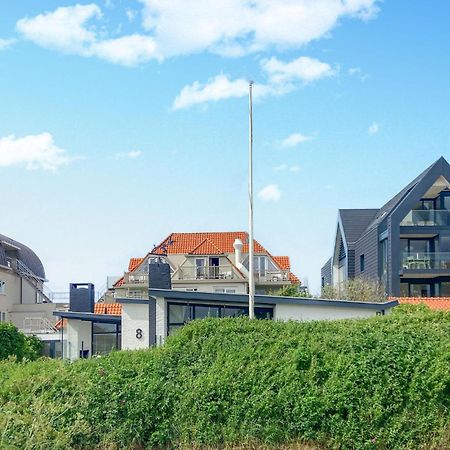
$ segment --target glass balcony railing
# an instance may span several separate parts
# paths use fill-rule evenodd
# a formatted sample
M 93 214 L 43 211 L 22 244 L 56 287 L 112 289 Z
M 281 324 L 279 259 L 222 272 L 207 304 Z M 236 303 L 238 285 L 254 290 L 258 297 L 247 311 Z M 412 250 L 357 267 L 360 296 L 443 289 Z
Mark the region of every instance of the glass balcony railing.
M 408 270 L 443 270 L 447 269 L 450 270 L 450 253 L 438 252 L 419 253 L 411 252 L 404 252 L 402 258 L 402 268 Z
M 450 211 L 446 210 L 411 210 L 408 214 L 399 225 L 403 226 L 450 226 Z
M 209 266 L 192 266 L 187 264 L 180 267 L 179 274 L 179 279 L 190 280 L 198 280 L 221 279 L 232 279 L 236 278 L 236 276 L 231 265 Z

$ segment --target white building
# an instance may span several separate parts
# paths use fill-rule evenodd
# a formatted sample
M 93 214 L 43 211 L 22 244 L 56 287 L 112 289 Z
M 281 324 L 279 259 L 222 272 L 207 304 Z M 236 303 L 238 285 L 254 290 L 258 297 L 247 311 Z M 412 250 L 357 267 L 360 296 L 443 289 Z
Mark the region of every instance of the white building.
M 135 350 L 161 344 L 166 337 L 191 320 L 209 317 L 236 317 L 248 314 L 248 296 L 243 294 L 208 293 L 204 292 L 190 292 L 166 289 L 149 289 L 149 297 L 145 299 L 121 298 L 117 299 L 118 304 L 97 304 L 93 312 L 63 312 L 57 313 L 64 321 L 65 325 L 62 330 L 62 337 L 64 344 L 64 358 L 71 360 L 98 354 L 104 354 L 114 349 Z M 329 320 L 353 318 L 366 318 L 371 316 L 388 314 L 399 302 L 395 301 L 380 303 L 359 302 L 336 300 L 326 300 L 260 295 L 255 296 L 255 316 L 260 319 L 309 321 L 314 320 Z
M 148 263 L 158 257 L 163 257 L 170 266 L 171 270 L 171 280 L 173 289 L 194 292 L 229 293 L 248 293 L 248 234 L 244 232 L 199 232 L 197 233 L 172 233 L 143 258 L 131 258 L 127 273 L 113 286 L 113 295 L 118 298 L 148 298 L 148 276 L 147 271 Z M 255 277 L 256 293 L 263 294 L 272 293 L 290 285 L 299 285 L 300 281 L 291 271 L 290 258 L 286 256 L 274 256 L 255 240 L 254 244 L 255 252 Z
M 58 305 L 52 302 L 45 290 L 46 275 L 43 265 L 36 253 L 27 246 L 8 237 L 0 234 L 0 322 L 12 322 L 22 333 L 35 335 L 45 342 L 46 353 L 53 356 L 55 355 L 59 335 L 54 327 L 56 319 L 53 312 L 60 308 L 64 308 L 64 305 Z

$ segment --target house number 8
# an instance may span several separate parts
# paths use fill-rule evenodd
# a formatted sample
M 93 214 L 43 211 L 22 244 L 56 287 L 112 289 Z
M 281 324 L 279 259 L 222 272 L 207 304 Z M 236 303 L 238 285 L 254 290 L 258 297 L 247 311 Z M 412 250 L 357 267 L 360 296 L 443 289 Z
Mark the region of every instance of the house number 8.
M 137 329 L 136 332 L 136 338 L 138 339 L 142 339 L 143 335 L 143 333 L 142 329 Z

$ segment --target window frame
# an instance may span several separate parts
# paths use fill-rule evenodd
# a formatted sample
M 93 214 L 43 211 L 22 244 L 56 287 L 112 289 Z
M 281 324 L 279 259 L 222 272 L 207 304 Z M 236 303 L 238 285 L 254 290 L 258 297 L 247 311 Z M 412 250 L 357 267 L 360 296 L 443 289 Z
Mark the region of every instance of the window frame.
M 217 308 L 219 309 L 217 318 L 234 317 L 230 316 L 224 315 L 224 311 L 229 310 L 239 310 L 244 311 L 244 315 L 248 316 L 248 306 L 242 305 L 228 305 L 221 303 L 208 303 L 184 302 L 175 302 L 167 302 L 166 307 L 166 316 L 167 336 L 169 336 L 171 327 L 180 327 L 185 325 L 191 321 L 197 319 L 195 309 L 197 307 L 204 307 Z M 189 307 L 189 319 L 183 322 L 171 322 L 170 315 L 170 305 L 180 305 Z M 273 321 L 274 313 L 274 308 L 269 306 L 265 307 L 255 307 L 255 316 L 263 314 L 269 315 L 268 319 Z

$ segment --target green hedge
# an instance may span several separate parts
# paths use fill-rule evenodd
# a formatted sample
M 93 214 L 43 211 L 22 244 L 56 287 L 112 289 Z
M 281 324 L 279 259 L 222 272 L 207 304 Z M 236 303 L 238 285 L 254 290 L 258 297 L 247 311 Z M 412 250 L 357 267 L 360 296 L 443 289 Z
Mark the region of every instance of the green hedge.
M 42 349 L 42 342 L 34 336 L 27 336 L 19 331 L 15 326 L 10 323 L 0 323 L 0 360 L 6 359 L 10 357 L 15 357 L 19 360 L 26 359 L 34 360 L 40 356 Z
M 0 363 L 0 448 L 34 449 L 103 448 L 150 448 L 163 445 L 239 443 L 256 440 L 274 444 L 294 440 L 325 444 L 326 448 L 353 449 L 399 449 L 448 448 L 450 423 L 450 313 L 431 313 L 420 308 L 400 308 L 390 316 L 336 322 L 286 323 L 240 319 L 210 319 L 194 322 L 182 329 L 161 348 L 134 352 L 118 352 L 109 356 L 70 364 L 51 359 L 28 363 Z

